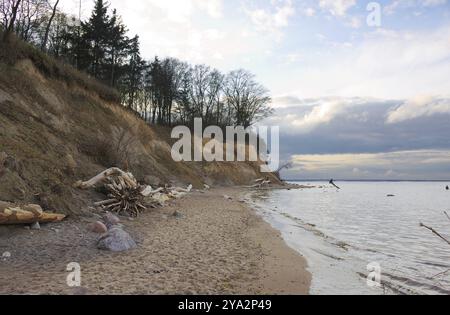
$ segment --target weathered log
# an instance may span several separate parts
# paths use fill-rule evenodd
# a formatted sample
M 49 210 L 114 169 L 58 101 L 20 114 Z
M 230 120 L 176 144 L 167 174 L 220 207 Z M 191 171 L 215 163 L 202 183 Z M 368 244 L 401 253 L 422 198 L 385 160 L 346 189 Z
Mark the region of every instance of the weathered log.
M 45 213 L 39 205 L 31 205 L 33 204 L 22 206 L 20 207 L 10 203 L 0 201 L 0 225 L 28 224 L 32 224 L 37 222 L 41 223 L 45 223 L 60 222 L 65 219 L 65 215 L 61 214 Z
M 131 187 L 137 187 L 138 185 L 137 181 L 131 173 L 127 173 L 118 168 L 111 168 L 84 182 L 83 181 L 79 181 L 74 185 L 76 188 L 85 189 L 93 188 L 99 184 L 104 184 L 111 178 L 116 176 L 122 180 L 122 186 L 126 184 Z

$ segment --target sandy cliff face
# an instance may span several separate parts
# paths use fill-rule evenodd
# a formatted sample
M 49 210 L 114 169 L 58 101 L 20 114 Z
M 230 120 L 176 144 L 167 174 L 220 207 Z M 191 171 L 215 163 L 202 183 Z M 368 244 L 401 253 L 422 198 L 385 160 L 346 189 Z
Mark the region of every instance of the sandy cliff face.
M 103 170 L 112 166 L 128 169 L 142 182 L 149 175 L 159 177 L 163 183 L 192 184 L 196 187 L 202 187 L 204 183 L 216 185 L 249 184 L 252 180 L 268 175 L 259 173 L 259 167 L 254 163 L 176 163 L 171 158 L 168 130 L 151 128 L 133 114 L 114 102 L 108 101 L 84 86 L 49 77 L 39 71 L 35 60 L 24 59 L 11 66 L 0 62 L 0 200 L 15 202 L 32 202 L 40 204 L 44 209 L 69 214 L 82 214 L 96 197 L 95 192 L 81 192 L 71 187 L 76 180 L 89 178 Z

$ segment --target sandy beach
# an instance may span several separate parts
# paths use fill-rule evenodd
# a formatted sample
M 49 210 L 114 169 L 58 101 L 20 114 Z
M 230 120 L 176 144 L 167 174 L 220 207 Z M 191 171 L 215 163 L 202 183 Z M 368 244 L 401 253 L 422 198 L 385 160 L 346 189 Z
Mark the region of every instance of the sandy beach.
M 96 248 L 96 240 L 99 236 L 88 231 L 87 226 L 96 218 L 82 219 L 71 218 L 60 224 L 42 226 L 41 230 L 29 230 L 22 227 L 0 227 L 0 253 L 9 252 L 12 257 L 0 259 L 0 294 L 199 294 L 308 294 L 311 279 L 305 259 L 287 246 L 278 232 L 273 229 L 242 201 L 244 190 L 237 188 L 220 188 L 205 193 L 196 192 L 183 199 L 175 201 L 167 207 L 152 210 L 135 220 L 122 218 L 122 223 L 138 244 L 138 249 L 119 254 L 101 251 Z M 81 265 L 81 288 L 71 288 L 67 286 L 66 279 L 69 273 L 66 269 L 71 261 Z M 232 196 L 232 200 L 227 200 L 224 195 Z

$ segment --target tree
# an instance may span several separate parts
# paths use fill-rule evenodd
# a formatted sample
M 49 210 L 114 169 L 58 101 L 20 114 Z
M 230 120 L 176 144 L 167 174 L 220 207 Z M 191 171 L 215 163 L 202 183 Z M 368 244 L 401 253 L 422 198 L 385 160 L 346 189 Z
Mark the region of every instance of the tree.
M 116 87 L 117 81 L 120 74 L 116 73 L 119 71 L 118 67 L 123 61 L 123 60 L 127 55 L 127 50 L 130 44 L 130 41 L 126 35 L 127 30 L 120 18 L 117 14 L 117 10 L 113 10 L 113 14 L 109 24 L 109 34 L 107 38 L 107 52 L 109 56 L 109 65 L 110 69 L 109 73 L 107 77 L 107 81 L 111 87 Z
M 226 102 L 230 109 L 234 109 L 234 120 L 236 125 L 245 127 L 246 128 L 258 121 L 269 116 L 273 111 L 269 106 L 271 99 L 268 94 L 268 90 L 254 80 L 254 75 L 247 71 L 241 69 L 229 73 L 227 77 L 224 91 L 226 98 Z
M 52 9 L 52 13 L 49 19 L 46 27 L 45 32 L 44 38 L 41 44 L 41 48 L 42 50 L 46 50 L 47 46 L 50 29 L 53 21 L 56 15 L 57 11 L 57 7 L 59 3 L 60 0 L 56 0 L 56 1 Z
M 44 23 L 48 10 L 48 5 L 47 0 L 22 0 L 21 6 L 17 15 L 17 20 L 15 28 L 15 32 L 22 40 L 30 42 L 35 42 L 39 34 L 41 25 Z
M 124 95 L 127 101 L 127 107 L 136 111 L 137 111 L 136 99 L 139 91 L 142 87 L 143 83 L 143 73 L 145 69 L 146 65 L 145 61 L 141 58 L 140 51 L 139 37 L 137 35 L 131 39 L 128 53 L 130 57 L 129 58 L 129 62 L 126 68 L 126 75 L 124 85 Z
M 21 6 L 21 0 L 2 0 L 2 5 L 1 9 L 3 18 L 4 36 L 2 40 L 7 41 L 10 35 L 13 31 L 17 17 L 20 4 Z
M 89 48 L 90 66 L 89 71 L 96 79 L 104 79 L 102 71 L 105 62 L 106 46 L 108 43 L 108 38 L 110 25 L 110 19 L 108 15 L 108 8 L 103 0 L 96 0 L 93 12 L 88 22 L 86 23 L 82 23 L 83 34 L 90 47 Z

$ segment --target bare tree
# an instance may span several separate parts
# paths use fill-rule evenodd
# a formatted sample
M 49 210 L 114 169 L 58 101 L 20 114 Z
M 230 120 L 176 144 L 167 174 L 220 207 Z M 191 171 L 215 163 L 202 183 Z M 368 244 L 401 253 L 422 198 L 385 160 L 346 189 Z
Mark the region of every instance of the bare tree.
M 17 17 L 20 5 L 21 5 L 22 0 L 2 0 L 2 10 L 4 29 L 4 35 L 3 40 L 6 41 L 8 40 L 10 34 L 13 32 Z
M 50 29 L 53 21 L 56 15 L 57 11 L 57 7 L 60 1 L 61 0 L 56 0 L 56 1 L 53 7 L 52 8 L 52 13 L 49 19 L 46 27 L 45 32 L 44 38 L 41 44 L 41 48 L 42 50 L 46 50 L 47 45 L 49 36 Z
M 268 116 L 273 112 L 269 105 L 271 100 L 267 89 L 255 81 L 254 75 L 247 71 L 240 69 L 242 70 L 232 71 L 227 77 L 225 88 L 226 101 L 229 107 L 233 109 L 235 113 L 235 124 L 246 127 L 246 128 L 252 125 L 256 122 Z

